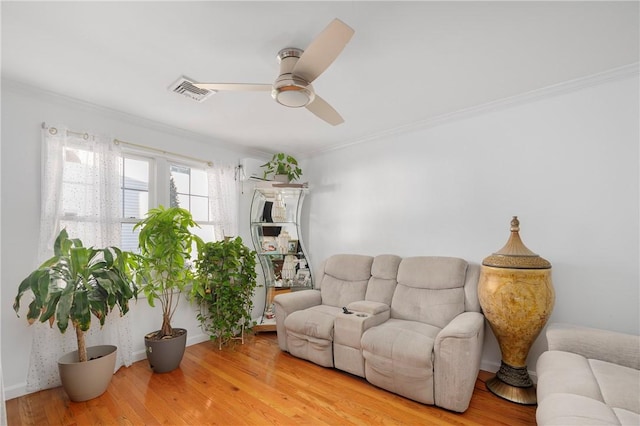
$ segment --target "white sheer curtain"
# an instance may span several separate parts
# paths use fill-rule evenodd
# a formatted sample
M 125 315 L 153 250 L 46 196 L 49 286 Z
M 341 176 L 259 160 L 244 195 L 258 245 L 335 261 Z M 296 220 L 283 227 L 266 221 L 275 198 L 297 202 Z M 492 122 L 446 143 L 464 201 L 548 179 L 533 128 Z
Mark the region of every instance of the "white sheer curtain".
M 57 235 L 65 227 L 72 238 L 80 238 L 86 246 L 106 247 L 120 245 L 120 183 L 119 164 L 121 153 L 110 137 L 75 133 L 62 126 L 43 128 L 42 140 L 41 219 L 38 263 L 42 262 L 51 256 L 53 244 Z M 62 335 L 55 325 L 51 330 L 49 324 L 36 323 L 34 333 L 26 387 L 28 392 L 59 386 L 60 382 L 57 367 L 57 360 L 63 353 L 78 349 L 74 331 L 70 329 Z M 100 328 L 98 318 L 92 318 L 92 327 L 86 334 L 87 345 L 111 344 L 118 347 L 116 369 L 124 365 L 131 365 L 133 358 L 133 348 L 130 315 L 120 316 L 117 307 L 115 312 L 108 316 L 104 327 Z
M 209 202 L 210 220 L 213 222 L 216 242 L 221 240 L 226 236 L 238 236 L 238 186 L 235 176 L 235 166 L 231 165 L 214 165 L 208 169 L 207 173 L 208 179 Z

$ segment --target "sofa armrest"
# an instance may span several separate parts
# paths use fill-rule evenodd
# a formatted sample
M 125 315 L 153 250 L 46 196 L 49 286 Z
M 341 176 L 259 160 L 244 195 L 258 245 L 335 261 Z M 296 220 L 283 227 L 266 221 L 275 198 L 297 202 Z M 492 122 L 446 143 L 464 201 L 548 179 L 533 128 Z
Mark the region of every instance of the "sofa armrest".
M 464 312 L 456 317 L 447 325 L 440 332 L 436 337 L 434 344 L 434 397 L 436 405 L 457 412 L 464 412 L 468 407 L 478 375 L 484 340 L 484 316 L 477 312 Z
M 554 323 L 547 326 L 546 333 L 549 350 L 562 351 L 575 353 L 590 359 L 596 359 L 640 370 L 640 336 L 593 328 L 559 323 Z
M 320 291 L 313 289 L 286 293 L 275 296 L 273 301 L 275 312 L 277 339 L 280 349 L 284 351 L 288 351 L 286 340 L 286 331 L 284 326 L 284 322 L 288 315 L 296 311 L 303 310 L 321 304 L 322 300 Z
M 300 310 L 306 309 L 313 306 L 320 305 L 322 301 L 320 291 L 318 290 L 305 290 L 301 291 L 298 291 L 280 294 L 274 297 L 274 305 L 282 311 L 288 314 Z
M 375 315 L 390 310 L 389 305 L 380 302 L 368 301 L 356 301 L 347 305 L 347 308 L 354 311 L 367 313 L 373 315 Z

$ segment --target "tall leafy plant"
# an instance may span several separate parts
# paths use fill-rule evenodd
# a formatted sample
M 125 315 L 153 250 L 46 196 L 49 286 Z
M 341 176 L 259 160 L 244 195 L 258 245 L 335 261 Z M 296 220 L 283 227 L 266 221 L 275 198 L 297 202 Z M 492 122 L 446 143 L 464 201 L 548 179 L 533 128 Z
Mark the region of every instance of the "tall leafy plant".
M 154 307 L 157 300 L 160 304 L 162 309 L 162 326 L 153 337 L 160 338 L 174 335 L 171 321 L 178 305 L 181 294 L 194 277 L 190 262 L 193 245 L 202 246 L 202 240 L 191 232 L 191 228 L 198 226 L 194 221 L 190 212 L 179 207 L 166 208 L 160 206 L 149 211 L 144 219 L 137 223 L 133 229 L 140 229 L 139 238 L 139 266 L 136 278 L 150 306 Z
M 128 301 L 137 296 L 138 290 L 131 277 L 134 265 L 133 254 L 121 250 L 116 247 L 99 248 L 85 247 L 80 239 L 70 239 L 64 228 L 56 238 L 54 245 L 54 256 L 46 261 L 21 282 L 13 306 L 14 310 L 19 314 L 21 298 L 30 290 L 33 296 L 27 312 L 27 320 L 31 324 L 38 320 L 42 322 L 49 321 L 51 326 L 56 323 L 60 332 L 64 333 L 70 324 L 75 329 L 80 363 L 88 360 L 84 333 L 90 329 L 93 314 L 103 326 L 107 316 L 117 305 L 122 316 L 129 311 Z
M 254 325 L 251 316 L 253 305 L 252 296 L 256 287 L 256 252 L 246 247 L 241 238 L 229 239 L 222 241 L 207 243 L 201 248 L 196 264 L 197 278 L 192 286 L 191 299 L 200 305 L 200 312 L 196 315 L 203 329 L 209 333 L 211 340 L 218 339 L 219 348 L 231 339 Z

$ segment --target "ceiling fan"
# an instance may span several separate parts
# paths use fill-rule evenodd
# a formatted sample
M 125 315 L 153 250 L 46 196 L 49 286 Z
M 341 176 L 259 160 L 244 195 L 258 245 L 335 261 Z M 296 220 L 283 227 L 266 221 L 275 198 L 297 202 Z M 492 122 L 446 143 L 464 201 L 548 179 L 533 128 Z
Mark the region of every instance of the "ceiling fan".
M 305 51 L 291 47 L 280 50 L 277 56 L 280 64 L 280 73 L 273 84 L 227 83 L 194 83 L 195 87 L 215 91 L 271 91 L 271 96 L 282 105 L 295 108 L 304 107 L 323 120 L 334 126 L 343 123 L 344 120 L 337 111 L 323 99 L 315 93 L 311 83 L 326 70 L 342 51 L 353 35 L 355 31 L 336 17 L 310 44 Z

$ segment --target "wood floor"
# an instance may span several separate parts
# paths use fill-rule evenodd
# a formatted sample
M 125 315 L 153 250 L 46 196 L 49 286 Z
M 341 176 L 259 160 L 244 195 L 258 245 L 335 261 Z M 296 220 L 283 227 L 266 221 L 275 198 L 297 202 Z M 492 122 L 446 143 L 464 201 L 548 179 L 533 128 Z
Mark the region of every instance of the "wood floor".
M 156 374 L 151 372 L 146 361 L 140 361 L 128 368 L 122 368 L 115 374 L 107 392 L 98 398 L 82 403 L 70 402 L 62 388 L 50 389 L 7 401 L 8 425 L 153 425 L 157 424 L 174 425 L 378 425 L 535 425 L 535 406 L 523 406 L 500 399 L 486 390 L 484 382 L 492 374 L 480 372 L 470 407 L 463 415 L 414 402 L 372 386 L 365 380 L 340 371 L 320 367 L 280 351 L 274 333 L 261 333 L 244 340 L 245 344 L 234 344 L 219 351 L 214 343 L 208 342 L 188 347 L 180 368 L 170 373 Z

